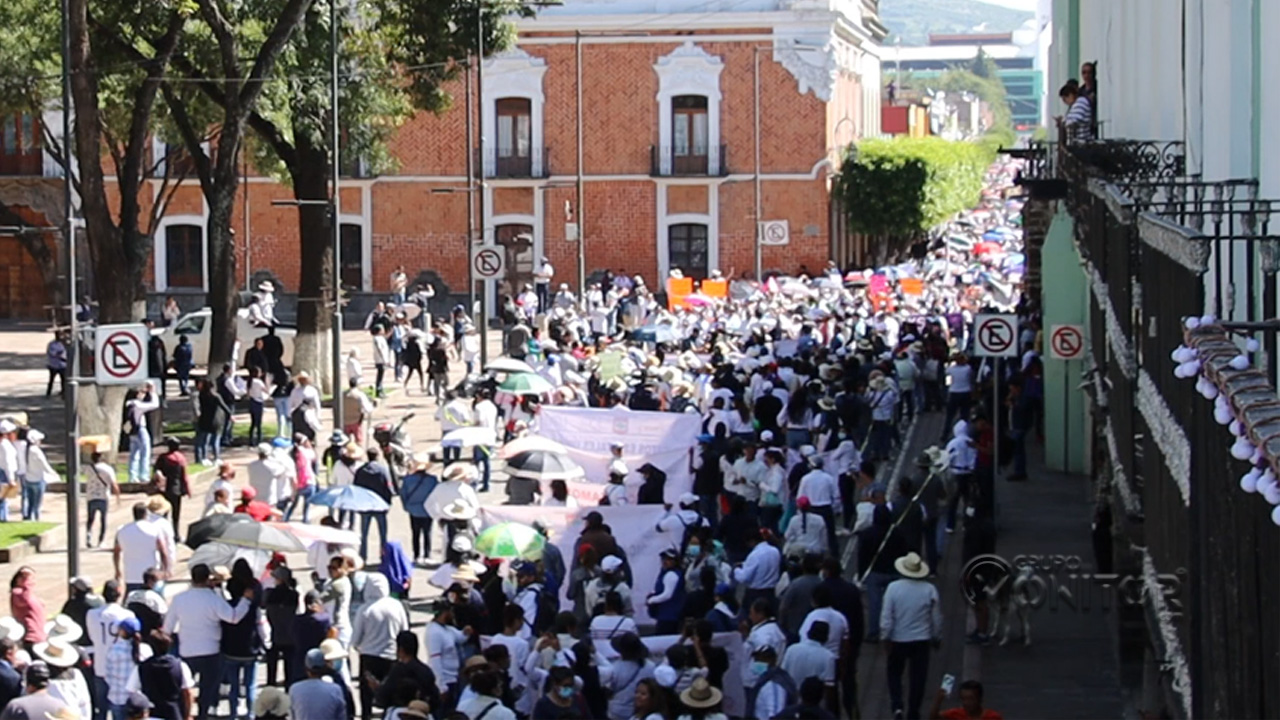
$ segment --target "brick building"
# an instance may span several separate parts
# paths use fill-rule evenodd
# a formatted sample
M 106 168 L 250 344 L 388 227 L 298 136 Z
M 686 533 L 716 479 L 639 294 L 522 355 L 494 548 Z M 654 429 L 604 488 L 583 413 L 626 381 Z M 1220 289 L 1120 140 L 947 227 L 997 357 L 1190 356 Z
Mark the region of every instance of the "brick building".
M 486 148 L 474 171 L 484 173 L 484 236 L 506 248 L 508 283 L 527 280 L 539 255 L 549 256 L 559 280 L 577 286 L 579 233 L 585 239 L 586 277 L 608 268 L 655 279 L 674 266 L 699 277 L 713 270 L 753 273 L 757 218 L 787 243 L 763 248 L 764 270 L 819 269 L 829 257 L 851 262 L 852 246 L 831 206 L 829 187 L 840 146 L 880 132 L 880 26 L 877 0 L 569 0 L 519 24 L 518 47 L 485 61 L 481 103 Z M 410 278 L 428 279 L 454 298 L 467 292 L 467 186 L 466 104 L 459 81 L 454 108 L 441 115 L 420 114 L 401 128 L 391 143 L 398 169 L 376 177 L 344 177 L 341 210 L 344 285 L 354 289 L 352 313 L 384 293 L 394 267 L 404 264 Z M 270 275 L 285 289 L 285 313 L 299 282 L 297 213 L 270 203 L 291 198 L 291 190 L 266 177 L 250 177 L 236 211 L 238 274 L 246 278 Z M 203 199 L 194 181 L 180 189 L 157 230 L 150 280 L 154 295 L 176 294 L 185 308 L 197 305 L 207 283 Z M 759 89 L 759 219 L 756 212 L 756 85 Z M 579 178 L 578 75 L 583 107 Z M 578 208 L 578 180 L 582 181 L 583 207 Z

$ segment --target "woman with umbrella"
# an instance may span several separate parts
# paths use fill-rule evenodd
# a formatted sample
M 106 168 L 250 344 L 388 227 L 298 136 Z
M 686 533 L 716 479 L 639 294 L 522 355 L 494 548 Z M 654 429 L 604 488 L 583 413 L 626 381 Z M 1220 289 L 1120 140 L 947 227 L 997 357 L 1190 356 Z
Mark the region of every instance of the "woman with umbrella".
M 476 492 L 471 483 L 478 474 L 474 466 L 455 462 L 446 469 L 442 482 L 438 484 L 428 497 L 424 505 L 428 514 L 446 528 L 446 547 L 450 546 L 455 535 L 473 524 L 478 513 L 480 501 Z

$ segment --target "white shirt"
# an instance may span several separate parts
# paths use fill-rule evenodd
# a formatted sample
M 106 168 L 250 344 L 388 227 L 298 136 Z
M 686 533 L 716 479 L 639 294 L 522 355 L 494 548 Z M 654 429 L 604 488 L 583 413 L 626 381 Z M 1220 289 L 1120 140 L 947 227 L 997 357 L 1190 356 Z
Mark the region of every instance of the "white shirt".
M 162 530 L 152 521 L 144 519 L 127 524 L 118 531 L 115 544 L 121 549 L 123 580 L 127 583 L 142 583 L 144 571 L 152 567 L 160 567 L 161 557 L 158 548 L 163 541 Z
M 191 658 L 216 655 L 220 652 L 221 622 L 238 623 L 248 612 L 252 603 L 241 597 L 233 607 L 219 591 L 205 587 L 193 587 L 174 597 L 163 624 L 164 632 L 172 634 L 179 631 L 181 639 L 180 651 L 183 658 Z
M 461 661 L 459 645 L 466 641 L 466 636 L 460 629 L 437 622 L 433 620 L 427 627 L 428 663 L 435 675 L 440 692 L 447 691 L 448 685 L 457 681 Z M 527 638 L 523 640 L 527 643 Z
M 821 469 L 815 468 L 801 478 L 798 490 L 798 497 L 807 497 L 812 507 L 817 508 L 830 507 L 839 502 L 840 497 L 837 482 L 832 476 Z
M 708 527 L 709 522 L 694 509 L 681 509 L 669 513 L 657 523 L 656 528 L 657 532 L 668 533 L 671 537 L 671 546 L 678 548 L 682 543 L 687 528 L 696 524 Z
M 978 453 L 971 440 L 967 435 L 956 435 L 947 445 L 946 450 L 950 459 L 949 464 L 952 474 L 970 474 L 974 471 L 978 457 Z
M 628 500 L 625 485 L 618 483 L 610 483 L 605 486 L 604 495 L 608 499 L 611 506 L 625 506 L 630 504 Z
M 531 651 L 528 642 L 516 636 L 511 636 L 504 634 L 498 634 L 491 637 L 491 645 L 502 645 L 507 647 L 511 660 L 509 672 L 511 676 L 512 689 L 529 688 L 528 676 L 523 669 Z M 520 693 L 517 702 L 517 710 L 527 703 L 529 707 L 521 711 L 527 715 L 532 708 L 532 701 L 528 693 Z
M 0 469 L 5 471 L 9 483 L 16 483 L 16 476 L 18 469 L 18 461 L 17 450 L 13 442 L 7 438 L 0 439 Z
M 24 461 L 27 465 L 24 471 L 27 482 L 35 482 L 42 481 L 46 483 L 58 482 L 60 478 L 52 468 L 43 449 L 37 444 L 27 443 Z
M 827 650 L 839 658 L 842 643 L 849 635 L 848 623 L 844 615 L 830 607 L 815 608 L 808 613 L 799 631 L 799 636 L 803 639 L 807 639 L 810 628 L 816 622 L 826 622 L 829 629 L 828 639 L 824 644 Z
M 249 383 L 248 391 L 248 395 L 250 399 L 256 402 L 265 403 L 268 396 L 268 393 L 266 385 L 261 378 L 252 378 Z
M 752 709 L 752 717 L 759 718 L 772 718 L 782 711 L 786 706 L 787 694 L 782 685 L 775 681 L 771 681 L 761 687 L 755 699 L 755 705 Z
M 924 580 L 904 578 L 891 582 L 885 592 L 881 614 L 879 619 L 881 639 L 893 642 L 912 642 L 933 640 L 941 636 L 942 617 L 938 592 L 934 585 Z
M 815 641 L 806 638 L 787 649 L 781 663 L 782 669 L 789 674 L 798 687 L 807 677 L 817 677 L 828 685 L 834 685 L 837 658 L 825 647 Z
M 391 365 L 394 361 L 394 357 L 391 352 L 386 335 L 373 335 L 373 356 L 375 365 Z
M 756 650 L 768 646 L 773 647 L 778 656 L 782 656 L 785 652 L 787 645 L 787 638 L 776 621 L 770 619 L 751 628 L 749 633 L 744 643 L 744 657 L 752 657 Z M 754 686 L 756 679 L 750 669 L 750 663 L 744 663 L 742 668 L 743 682 L 746 687 Z
M 591 639 L 596 640 L 606 640 L 629 633 L 639 634 L 636 624 L 633 619 L 624 615 L 613 616 L 601 614 L 592 619 L 589 629 Z
M 805 554 L 813 554 L 826 555 L 828 546 L 828 541 L 826 523 L 822 516 L 812 512 L 798 512 L 790 520 L 784 534 L 787 547 L 801 548 Z
M 550 282 L 554 275 L 554 268 L 549 262 L 547 263 L 542 263 L 534 274 L 535 283 L 541 284 L 545 284 Z
M 496 405 L 491 401 L 486 399 L 476 404 L 472 410 L 474 414 L 476 426 L 484 428 L 497 430 L 498 410 Z
M 258 459 L 248 464 L 248 477 L 249 485 L 257 492 L 257 499 L 270 505 L 274 506 L 279 502 L 289 474 L 287 466 L 272 454 L 265 459 Z
M 345 362 L 345 366 L 348 380 L 354 379 L 358 382 L 363 378 L 363 368 L 359 358 L 348 354 Z
M 746 585 L 750 589 L 773 589 L 777 584 L 780 576 L 781 564 L 781 552 L 769 543 L 761 541 L 756 546 L 748 555 L 741 567 L 735 569 L 733 575 L 736 582 Z
M 758 454 L 754 460 L 748 460 L 744 456 L 735 461 L 732 466 L 735 482 L 731 483 L 726 482 L 726 490 L 738 494 L 749 502 L 754 503 L 758 502 L 760 495 L 760 484 L 764 478 L 767 469 Z
M 92 656 L 98 660 L 93 663 L 95 676 L 106 678 L 106 655 L 109 648 L 117 639 L 118 624 L 124 619 L 135 617 L 134 613 L 128 610 L 117 602 L 90 609 L 86 615 L 85 630 L 92 642 Z
M 513 599 L 514 603 L 521 606 L 525 610 L 524 621 L 517 635 L 527 640 L 532 636 L 532 627 L 537 618 L 538 600 L 543 589 L 542 584 L 536 582 L 520 588 L 516 593 Z
M 655 605 L 668 601 L 673 597 L 680 582 L 680 573 L 675 569 L 662 570 L 661 581 L 662 591 L 650 597 L 646 600 L 646 604 L 651 605 Z

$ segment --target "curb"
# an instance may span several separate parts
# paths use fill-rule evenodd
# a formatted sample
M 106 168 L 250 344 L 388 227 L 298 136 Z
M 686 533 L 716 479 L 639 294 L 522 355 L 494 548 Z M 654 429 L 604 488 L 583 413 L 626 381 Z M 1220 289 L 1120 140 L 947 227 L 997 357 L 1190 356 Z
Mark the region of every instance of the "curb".
M 58 525 L 44 532 L 26 539 L 6 548 L 0 548 L 0 564 L 12 563 L 23 559 L 33 554 L 39 553 L 44 542 L 45 536 L 62 530 L 64 526 Z

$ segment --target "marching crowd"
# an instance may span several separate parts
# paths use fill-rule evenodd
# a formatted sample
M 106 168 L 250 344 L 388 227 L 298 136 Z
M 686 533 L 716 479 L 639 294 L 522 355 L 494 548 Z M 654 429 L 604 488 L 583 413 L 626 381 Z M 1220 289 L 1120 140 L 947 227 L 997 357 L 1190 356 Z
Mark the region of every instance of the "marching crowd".
M 313 542 L 299 568 L 284 554 L 189 563 L 190 587 L 174 593 L 180 533 L 194 546 L 195 524 L 182 527 L 182 504 L 192 502 L 187 461 L 174 437 L 154 465 L 137 469 L 156 485 L 113 539 L 115 577 L 100 585 L 72 578 L 69 601 L 51 619 L 25 567 L 11 581 L 11 617 L 0 619 L 0 720 L 36 717 L 189 720 L 227 712 L 234 717 L 327 720 L 345 717 L 491 720 L 585 718 L 652 720 L 852 717 L 859 713 L 858 658 L 867 642 L 886 647 L 888 687 L 894 717 L 920 718 L 930 655 L 943 630 L 935 573 L 947 535 L 962 531 L 966 557 L 987 551 L 994 541 L 990 485 L 1004 460 L 994 455 L 993 413 L 999 413 L 1015 480 L 1025 477 L 1025 440 L 1037 430 L 1041 389 L 1036 315 L 1000 289 L 1015 251 L 1017 202 L 1003 199 L 1012 169 L 997 165 L 983 206 L 950 229 L 975 239 L 1003 227 L 999 253 L 956 247 L 946 236 L 919 249 L 912 261 L 875 273 L 844 273 L 833 266 L 809 276 L 730 284 L 727 298 L 696 296 L 670 310 L 639 276 L 608 275 L 579 301 L 563 286 L 554 294 L 549 263 L 505 309 L 507 356 L 525 362 L 550 390 L 512 391 L 475 367 L 474 329 L 464 315 L 413 329 L 392 304 L 369 318 L 375 341 L 375 394 L 390 376 L 406 383 L 425 358 L 443 432 L 479 427 L 494 434 L 492 442 L 443 447 L 442 456 L 391 457 L 364 443 L 363 371 L 356 353 L 346 363 L 356 414 L 320 448 L 319 396 L 303 373 L 289 381 L 276 441 L 260 438 L 262 407 L 275 392 L 270 367 L 252 370 L 246 390 L 257 403 L 258 457 L 239 484 L 235 468 L 216 459 L 230 413 L 217 402 L 220 380 L 200 389 L 198 403 L 217 407 L 196 447 L 196 458 L 220 469 L 199 516 L 246 515 L 258 521 L 309 519 L 311 501 L 324 486 L 358 486 L 384 500 L 382 506 L 326 514 L 319 523 L 335 533 L 361 519 L 359 541 Z M 607 469 L 602 506 L 662 505 L 660 567 L 653 587 L 636 587 L 630 543 L 587 507 L 567 558 L 551 524 L 538 523 L 539 551 L 523 557 L 485 555 L 479 543 L 481 494 L 489 489 L 496 448 L 537 433 L 540 403 L 696 414 L 700 423 L 689 488 L 672 499 L 663 470 L 645 463 L 636 486 L 618 445 Z M 1003 373 L 965 354 L 972 316 L 995 307 L 1020 313 L 1022 359 Z M 426 631 L 411 627 L 408 610 L 414 565 L 428 561 L 435 528 L 444 530 L 444 563 L 433 578 L 445 591 L 431 603 Z M 944 445 L 920 457 L 905 478 L 884 472 L 904 446 L 906 428 L 923 412 L 945 413 Z M 508 504 L 587 505 L 561 481 L 526 486 L 513 480 L 507 484 Z M 959 685 L 960 707 L 943 711 L 941 693 L 929 710 L 931 717 L 999 718 L 983 706 L 982 686 L 971 681 Z M 387 508 L 397 497 L 411 518 L 410 552 L 387 535 Z M 91 503 L 119 492 L 109 465 L 88 467 Z M 470 378 L 454 388 L 443 379 L 450 357 L 465 362 Z M 131 407 L 144 427 L 152 390 L 144 388 Z M 380 528 L 380 564 L 369 564 L 369 530 Z M 15 438 L 0 424 L 0 464 L 8 452 Z M 1001 388 L 1001 407 L 982 401 L 993 381 Z M 972 642 L 987 642 L 981 618 Z

